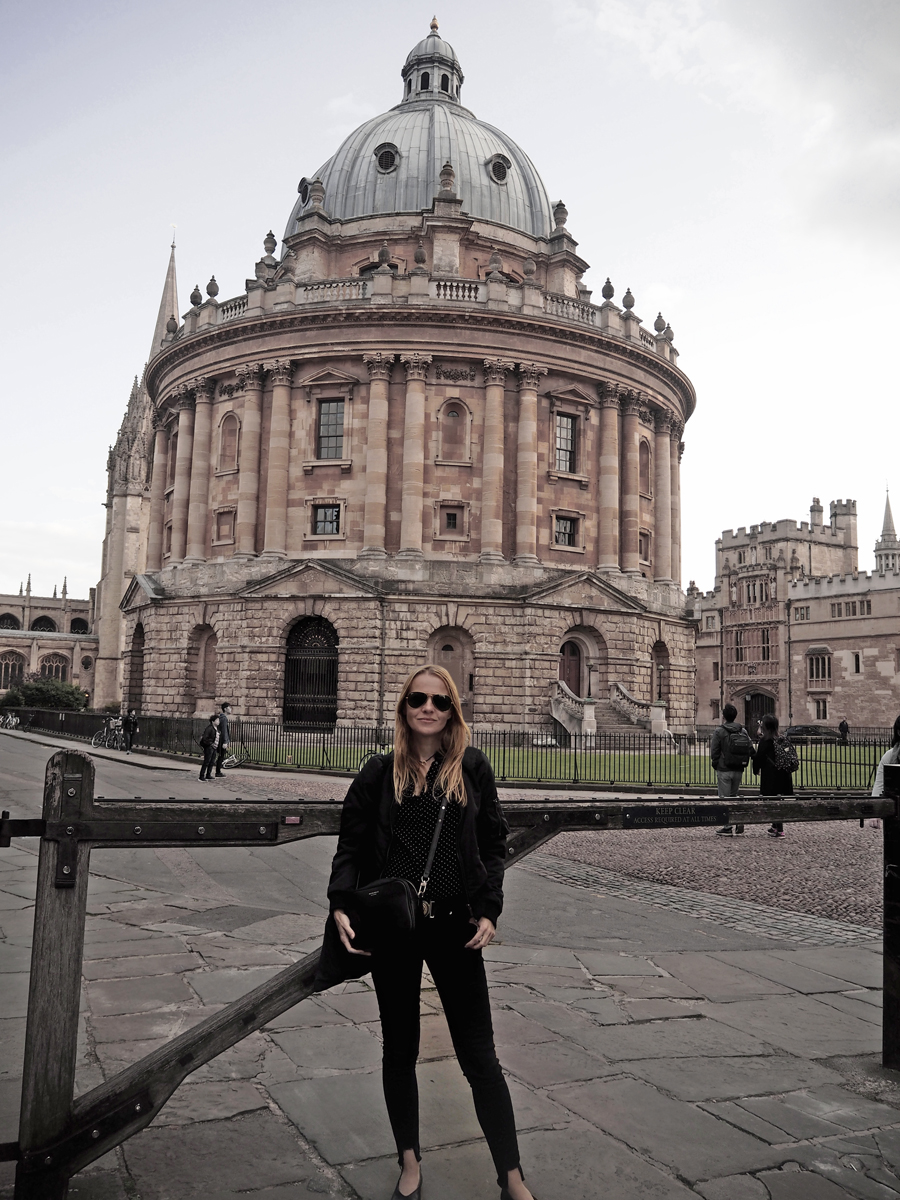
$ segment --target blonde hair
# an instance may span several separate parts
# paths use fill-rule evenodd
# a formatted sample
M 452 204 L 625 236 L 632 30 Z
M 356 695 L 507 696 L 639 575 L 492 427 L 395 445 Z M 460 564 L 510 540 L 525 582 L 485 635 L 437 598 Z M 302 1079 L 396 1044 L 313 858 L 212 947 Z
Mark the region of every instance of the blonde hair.
M 406 700 L 415 679 L 425 673 L 433 674 L 442 681 L 446 693 L 452 700 L 449 720 L 442 733 L 441 748 L 443 758 L 436 781 L 436 787 L 462 806 L 466 805 L 467 799 L 462 770 L 463 754 L 470 741 L 470 730 L 463 716 L 458 690 L 449 672 L 441 666 L 427 664 L 415 669 L 404 682 L 396 707 L 393 776 L 395 796 L 398 804 L 409 785 L 417 789 L 419 776 L 410 751 L 409 736 L 410 731 L 406 718 Z

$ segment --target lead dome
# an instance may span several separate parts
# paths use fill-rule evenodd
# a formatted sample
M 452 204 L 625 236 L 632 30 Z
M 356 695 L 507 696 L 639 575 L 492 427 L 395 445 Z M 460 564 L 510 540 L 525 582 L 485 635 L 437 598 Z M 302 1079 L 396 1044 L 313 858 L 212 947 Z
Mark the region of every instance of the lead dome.
M 540 175 L 526 153 L 504 132 L 478 119 L 458 101 L 464 76 L 454 48 L 438 35 L 436 21 L 430 34 L 412 49 L 402 69 L 403 97 L 398 106 L 358 127 L 316 173 L 301 180 L 298 199 L 287 223 L 285 239 L 297 231 L 298 221 L 313 205 L 309 184 L 318 179 L 324 187 L 323 210 L 333 219 L 344 221 L 382 214 L 419 213 L 431 205 L 442 164 L 451 162 L 456 173 L 456 190 L 468 215 L 538 237 L 549 237 L 554 225 L 551 202 Z

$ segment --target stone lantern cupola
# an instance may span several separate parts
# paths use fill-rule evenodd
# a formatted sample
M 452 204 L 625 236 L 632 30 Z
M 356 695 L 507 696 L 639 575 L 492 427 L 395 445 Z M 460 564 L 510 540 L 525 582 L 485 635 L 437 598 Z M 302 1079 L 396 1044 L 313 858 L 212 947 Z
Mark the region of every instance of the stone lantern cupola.
M 430 35 L 417 44 L 409 54 L 401 72 L 404 83 L 403 103 L 421 100 L 437 99 L 458 101 L 464 77 L 455 51 L 452 46 L 439 36 L 437 19 L 432 18 Z

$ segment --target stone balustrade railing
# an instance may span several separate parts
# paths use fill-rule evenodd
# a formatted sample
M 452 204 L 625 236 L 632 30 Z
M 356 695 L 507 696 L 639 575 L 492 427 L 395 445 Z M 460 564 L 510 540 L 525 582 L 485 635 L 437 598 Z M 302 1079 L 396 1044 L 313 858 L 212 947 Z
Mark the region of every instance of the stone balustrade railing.
M 273 312 L 313 305 L 361 304 L 366 305 L 470 305 L 546 318 L 554 322 L 589 327 L 603 334 L 637 345 L 673 363 L 678 357 L 670 336 L 657 335 L 645 329 L 631 311 L 622 311 L 609 301 L 600 306 L 576 298 L 547 292 L 528 281 L 521 285 L 505 280 L 473 280 L 375 273 L 375 275 L 298 283 L 291 275 L 253 288 L 247 294 L 219 303 L 212 301 L 190 309 L 177 333 L 167 335 L 167 342 L 236 320 L 257 318 Z
M 652 719 L 651 706 L 648 702 L 641 701 L 632 696 L 620 682 L 610 684 L 609 698 L 611 706 L 620 714 L 632 723 L 648 727 Z

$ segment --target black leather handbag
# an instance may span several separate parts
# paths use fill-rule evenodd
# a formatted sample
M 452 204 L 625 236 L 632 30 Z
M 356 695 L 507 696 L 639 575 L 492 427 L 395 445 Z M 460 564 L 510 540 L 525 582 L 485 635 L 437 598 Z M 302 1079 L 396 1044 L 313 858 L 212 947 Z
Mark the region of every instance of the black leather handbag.
M 379 879 L 355 890 L 347 900 L 347 908 L 354 914 L 358 927 L 353 947 L 360 949 L 375 946 L 392 936 L 411 932 L 414 928 L 419 904 L 424 917 L 432 917 L 431 903 L 423 899 L 428 884 L 440 834 L 449 800 L 445 794 L 441 805 L 428 855 L 418 889 L 409 880 L 395 877 Z

